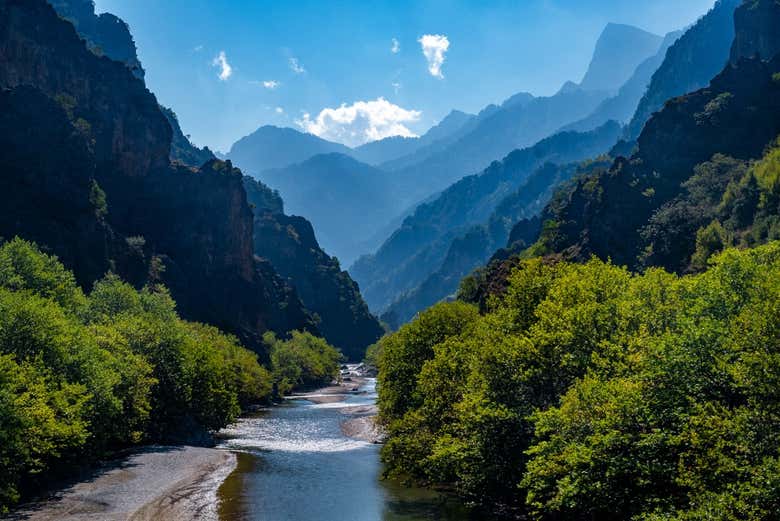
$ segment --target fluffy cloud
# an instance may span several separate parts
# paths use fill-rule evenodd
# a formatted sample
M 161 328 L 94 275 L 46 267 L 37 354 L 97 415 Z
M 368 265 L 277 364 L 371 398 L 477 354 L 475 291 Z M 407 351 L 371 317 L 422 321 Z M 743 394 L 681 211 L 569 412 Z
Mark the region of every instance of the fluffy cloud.
M 280 114 L 284 114 L 284 109 L 281 107 L 276 107 L 275 110 L 276 113 L 282 115 Z
M 444 77 L 442 73 L 441 68 L 445 59 L 445 53 L 449 50 L 450 43 L 447 37 L 443 35 L 433 35 L 427 34 L 420 37 L 418 41 L 421 45 L 422 51 L 428 63 L 428 69 L 431 75 L 440 79 Z
M 400 43 L 396 38 L 392 38 L 391 42 L 392 42 L 391 51 L 394 55 L 400 52 Z
M 309 114 L 304 114 L 302 119 L 295 122 L 304 130 L 327 140 L 338 142 L 351 146 L 357 146 L 368 142 L 395 136 L 415 137 L 416 135 L 405 125 L 418 121 L 421 115 L 420 111 L 403 109 L 381 97 L 372 101 L 358 101 L 350 105 L 343 104 L 337 108 L 324 108 L 313 120 Z
M 291 57 L 289 60 L 289 66 L 292 71 L 297 74 L 304 74 L 306 71 L 302 64 L 301 65 L 299 61 L 296 57 Z
M 226 55 L 224 51 L 220 51 L 220 53 L 216 56 L 212 62 L 212 66 L 217 67 L 220 69 L 219 75 L 218 76 L 221 81 L 226 81 L 232 76 L 233 70 L 230 64 L 228 63 Z
M 266 80 L 262 82 L 263 87 L 270 90 L 274 90 L 279 87 L 280 83 L 278 81 L 272 80 Z

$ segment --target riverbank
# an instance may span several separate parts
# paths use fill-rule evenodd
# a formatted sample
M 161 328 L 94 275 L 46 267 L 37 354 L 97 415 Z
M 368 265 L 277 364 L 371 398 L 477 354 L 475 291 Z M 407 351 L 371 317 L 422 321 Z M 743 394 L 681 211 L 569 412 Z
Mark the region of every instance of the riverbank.
M 126 457 L 108 462 L 96 469 L 86 478 L 37 502 L 25 505 L 11 515 L 1 519 L 39 521 L 103 521 L 200 520 L 219 520 L 220 501 L 217 496 L 220 489 L 237 468 L 237 453 L 230 450 L 184 446 L 151 446 L 138 449 Z M 381 430 L 375 425 L 376 406 L 372 405 L 346 406 L 339 410 L 344 419 L 340 421 L 342 434 L 353 439 L 378 444 L 383 440 Z M 292 400 L 306 400 L 318 405 L 336 404 L 368 393 L 363 389 L 370 378 L 353 374 L 339 383 L 307 393 L 300 393 L 287 397 Z
M 6 519 L 12 520 L 53 521 L 145 521 L 166 519 L 177 520 L 197 519 L 202 520 L 217 519 L 217 489 L 236 466 L 236 455 L 230 452 L 216 449 L 184 446 L 178 447 L 153 446 L 140 449 L 128 457 L 105 464 L 94 472 L 91 478 L 74 485 L 45 500 L 24 506 Z

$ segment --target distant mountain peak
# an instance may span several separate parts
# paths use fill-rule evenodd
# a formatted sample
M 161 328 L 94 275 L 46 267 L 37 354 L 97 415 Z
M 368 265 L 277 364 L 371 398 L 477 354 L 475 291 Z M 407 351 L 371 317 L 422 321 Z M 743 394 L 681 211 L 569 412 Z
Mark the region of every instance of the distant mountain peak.
M 517 106 L 522 106 L 527 104 L 531 102 L 535 97 L 531 94 L 527 92 L 520 92 L 510 97 L 503 102 L 501 106 L 503 108 L 507 108 Z
M 560 95 L 569 94 L 578 90 L 580 90 L 580 86 L 572 81 L 566 81 L 559 90 L 556 95 Z
M 663 37 L 629 25 L 614 23 L 608 23 L 602 32 L 597 42 L 593 57 L 586 73 L 580 85 L 583 89 L 593 91 L 615 91 L 627 81 L 636 69 L 642 62 L 656 53 L 663 42 Z
M 259 128 L 249 135 L 242 138 L 232 145 L 227 157 L 231 159 L 243 170 L 248 173 L 257 174 L 267 169 L 283 167 L 301 162 L 316 155 L 333 152 L 349 154 L 351 150 L 343 145 L 325 140 L 309 133 L 303 133 L 293 128 L 264 125 Z

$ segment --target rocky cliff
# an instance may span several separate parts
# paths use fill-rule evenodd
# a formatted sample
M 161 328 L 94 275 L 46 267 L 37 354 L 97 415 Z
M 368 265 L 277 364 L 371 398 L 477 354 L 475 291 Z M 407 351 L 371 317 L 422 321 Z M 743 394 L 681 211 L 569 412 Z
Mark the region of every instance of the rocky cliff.
M 4 100 L 24 124 L 16 126 L 6 118 L 4 128 L 4 182 L 18 185 L 28 179 L 52 190 L 36 190 L 35 185 L 23 187 L 32 197 L 18 201 L 17 191 L 3 191 L 3 198 L 13 199 L 19 213 L 7 212 L 0 236 L 19 235 L 37 240 L 67 261 L 86 287 L 109 266 L 138 285 L 147 281 L 150 273 L 169 286 L 185 317 L 217 325 L 240 336 L 248 345 L 261 349 L 260 335 L 268 328 L 281 333 L 294 329 L 316 329 L 293 290 L 274 271 L 268 263 L 255 260 L 253 249 L 253 218 L 243 186 L 241 173 L 229 164 L 213 160 L 198 170 L 170 163 L 172 129 L 155 98 L 125 64 L 90 51 L 69 22 L 59 17 L 52 7 L 42 0 L 0 0 L 0 87 L 4 92 Z M 26 177 L 11 179 L 9 164 L 25 170 Z M 49 155 L 46 143 L 54 143 L 67 152 Z M 32 221 L 14 219 L 14 215 L 32 215 Z M 135 255 L 146 269 L 127 261 Z M 93 210 L 85 206 L 84 193 Z M 55 232 L 63 228 L 66 238 Z M 36 97 L 35 103 L 22 102 Z
M 269 261 L 297 292 L 304 304 L 318 318 L 318 328 L 327 341 L 340 349 L 349 360 L 361 361 L 367 347 L 377 341 L 385 332 L 379 322 L 370 312 L 360 293 L 359 288 L 346 271 L 342 270 L 338 260 L 326 254 L 319 245 L 311 223 L 302 217 L 284 215 L 281 197 L 269 188 L 247 176 L 245 182 L 247 194 L 254 211 L 254 250 L 256 255 Z
M 746 0 L 734 13 L 736 32 L 731 52 L 731 60 L 734 64 L 742 57 L 752 57 L 756 56 L 765 59 L 770 59 L 780 52 L 780 1 Z
M 713 77 L 722 70 L 729 57 L 729 53 L 734 37 L 734 11 L 742 0 L 718 0 L 712 9 L 678 39 L 667 51 L 663 62 L 653 76 L 650 84 L 640 102 L 625 135 L 627 141 L 636 140 L 646 123 L 653 113 L 661 109 L 666 101 L 706 86 Z
M 96 14 L 94 0 L 50 0 L 49 3 L 55 8 L 59 15 L 72 23 L 81 37 L 86 40 L 88 48 L 97 55 L 105 55 L 113 59 L 124 63 L 137 78 L 144 79 L 145 72 L 138 58 L 136 46 L 126 22 L 109 13 Z

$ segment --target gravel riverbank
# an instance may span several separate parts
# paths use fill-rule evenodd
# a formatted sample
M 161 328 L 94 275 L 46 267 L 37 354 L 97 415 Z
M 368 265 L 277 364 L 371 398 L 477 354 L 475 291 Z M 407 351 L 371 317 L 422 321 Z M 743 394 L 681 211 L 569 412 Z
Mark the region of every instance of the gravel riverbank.
M 141 449 L 127 457 L 107 464 L 95 471 L 92 478 L 67 488 L 48 499 L 24 506 L 6 519 L 38 521 L 80 521 L 213 520 L 217 519 L 217 488 L 236 466 L 236 454 L 221 450 L 188 446 L 174 447 L 153 446 Z

